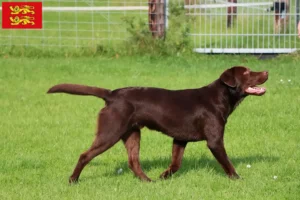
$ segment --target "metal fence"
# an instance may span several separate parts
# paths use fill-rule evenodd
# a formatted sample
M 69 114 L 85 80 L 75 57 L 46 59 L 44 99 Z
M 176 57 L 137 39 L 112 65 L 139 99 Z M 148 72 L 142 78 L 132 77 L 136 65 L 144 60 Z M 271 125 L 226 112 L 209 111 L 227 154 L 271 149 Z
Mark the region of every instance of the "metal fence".
M 168 3 L 184 4 L 185 13 L 187 17 L 191 18 L 191 27 L 189 35 L 193 43 L 194 51 L 200 53 L 289 53 L 300 49 L 300 38 L 298 38 L 297 23 L 299 20 L 299 0 L 282 0 L 278 3 L 271 1 L 264 2 L 260 0 L 106 0 L 102 1 L 94 0 L 42 0 L 43 4 L 43 29 L 39 30 L 0 30 L 0 46 L 8 47 L 15 46 L 34 46 L 42 49 L 49 48 L 61 48 L 68 47 L 72 48 L 89 47 L 108 44 L 113 45 L 127 39 L 130 36 L 127 30 L 128 26 L 125 22 L 127 18 L 133 17 L 141 19 L 146 25 L 151 25 L 149 6 L 154 9 L 156 6 L 151 7 L 149 2 L 159 2 L 164 1 L 164 5 L 168 5 Z M 168 15 L 168 8 L 164 7 L 165 15 Z M 282 1 L 286 2 L 285 6 L 280 5 Z M 164 28 L 169 22 L 164 21 Z M 273 10 L 270 8 L 274 6 Z
M 190 35 L 192 38 L 194 46 L 194 51 L 201 53 L 289 53 L 300 49 L 300 39 L 298 36 L 297 24 L 299 21 L 299 0 L 268 1 L 264 2 L 259 0 L 185 0 L 186 14 L 194 19 Z
M 43 28 L 38 30 L 0 29 L 0 46 L 32 46 L 45 49 L 48 48 L 70 48 L 93 47 L 99 45 L 116 44 L 128 38 L 127 26 L 125 23 L 126 18 L 134 17 L 144 19 L 146 24 L 148 21 L 148 0 L 83 0 L 42 0 L 43 8 Z M 26 2 L 26 0 L 17 0 L 22 2 Z

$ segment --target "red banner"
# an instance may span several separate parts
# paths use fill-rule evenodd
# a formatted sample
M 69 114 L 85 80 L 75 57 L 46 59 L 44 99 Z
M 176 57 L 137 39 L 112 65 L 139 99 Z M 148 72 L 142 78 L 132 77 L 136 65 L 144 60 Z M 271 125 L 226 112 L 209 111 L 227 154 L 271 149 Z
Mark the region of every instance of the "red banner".
M 41 29 L 42 27 L 42 2 L 2 2 L 2 28 L 5 29 Z

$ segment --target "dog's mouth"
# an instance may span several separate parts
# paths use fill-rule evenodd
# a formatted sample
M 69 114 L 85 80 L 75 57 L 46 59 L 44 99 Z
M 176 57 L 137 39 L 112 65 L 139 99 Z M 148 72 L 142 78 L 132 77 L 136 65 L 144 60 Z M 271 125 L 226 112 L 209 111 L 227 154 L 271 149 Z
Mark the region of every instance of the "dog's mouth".
M 262 87 L 255 86 L 251 86 L 251 87 L 246 88 L 245 92 L 248 94 L 253 95 L 259 95 L 259 96 L 264 94 L 266 92 L 266 88 Z
M 250 95 L 255 95 L 260 96 L 264 94 L 265 94 L 266 90 L 266 88 L 264 87 L 258 86 L 265 83 L 268 79 L 268 72 L 266 71 L 264 72 L 260 72 L 259 75 L 260 75 L 257 81 L 252 83 L 253 84 L 248 84 L 250 85 L 249 87 L 245 89 L 245 93 L 249 94 Z

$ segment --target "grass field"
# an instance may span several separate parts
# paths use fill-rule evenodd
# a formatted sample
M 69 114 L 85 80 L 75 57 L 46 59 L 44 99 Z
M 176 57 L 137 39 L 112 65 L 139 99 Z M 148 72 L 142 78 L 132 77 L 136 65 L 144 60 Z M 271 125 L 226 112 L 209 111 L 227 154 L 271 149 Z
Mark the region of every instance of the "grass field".
M 193 55 L 189 57 L 167 57 L 163 58 L 149 57 L 87 58 L 58 58 L 54 59 L 44 58 L 21 58 L 1 57 L 0 62 L 0 119 L 0 199 L 119 199 L 234 199 L 298 199 L 300 195 L 300 146 L 299 121 L 300 105 L 299 56 L 284 56 L 271 60 L 260 61 L 251 56 L 215 56 Z M 103 105 L 103 101 L 92 97 L 72 96 L 60 94 L 56 95 L 46 95 L 47 89 L 56 83 L 67 82 L 94 85 L 112 89 L 127 86 L 152 86 L 173 89 L 193 88 L 203 86 L 218 78 L 221 72 L 232 65 L 246 65 L 255 70 L 269 70 L 270 78 L 265 85 L 268 91 L 263 97 L 248 97 L 230 117 L 226 128 L 225 143 L 228 153 L 237 171 L 243 179 L 233 181 L 228 179 L 219 165 L 207 148 L 205 142 L 188 144 L 181 169 L 169 180 L 161 181 L 156 178 L 169 165 L 172 139 L 159 133 L 142 129 L 141 161 L 144 171 L 157 182 L 151 183 L 144 183 L 135 178 L 128 168 L 126 150 L 121 142 L 91 162 L 83 171 L 79 184 L 69 186 L 68 179 L 80 154 L 88 148 L 93 140 L 97 113 Z M 124 169 L 121 174 L 116 173 L 120 168 Z

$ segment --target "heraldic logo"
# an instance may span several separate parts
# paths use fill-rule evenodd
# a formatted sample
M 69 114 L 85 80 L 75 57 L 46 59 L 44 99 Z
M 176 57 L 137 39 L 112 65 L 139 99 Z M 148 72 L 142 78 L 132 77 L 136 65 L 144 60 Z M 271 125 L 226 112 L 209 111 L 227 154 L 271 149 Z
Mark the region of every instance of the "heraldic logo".
M 42 2 L 2 2 L 2 28 L 5 29 L 41 29 L 42 27 Z

